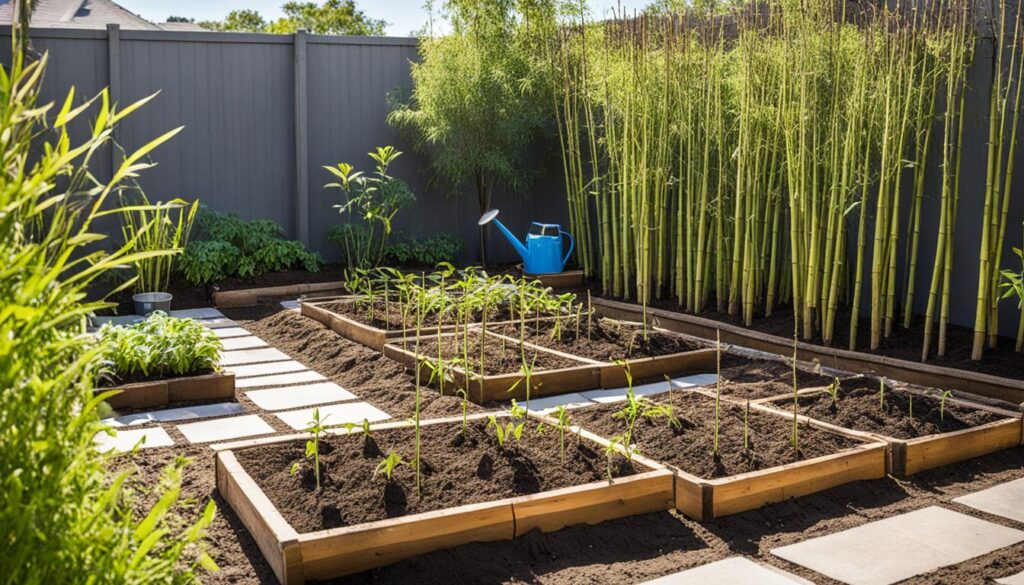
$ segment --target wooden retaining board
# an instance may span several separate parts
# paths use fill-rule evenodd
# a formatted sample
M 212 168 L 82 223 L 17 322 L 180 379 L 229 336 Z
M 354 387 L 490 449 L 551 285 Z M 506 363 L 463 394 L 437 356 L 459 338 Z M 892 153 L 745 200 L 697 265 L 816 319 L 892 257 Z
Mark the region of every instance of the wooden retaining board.
M 1024 420 L 1022 414 L 951 397 L 947 403 L 1004 415 L 1005 419 L 958 431 L 923 436 L 910 439 L 900 439 L 877 433 L 842 427 L 803 415 L 797 416 L 802 423 L 810 423 L 820 428 L 860 438 L 872 438 L 884 442 L 887 448 L 886 465 L 888 474 L 898 478 L 906 478 L 922 471 L 960 462 L 1024 444 Z M 792 394 L 788 394 L 751 401 L 752 408 L 791 418 L 793 414 L 769 403 L 792 398 Z M 825 388 L 812 388 L 799 391 L 800 396 L 827 392 Z M 923 396 L 927 393 L 902 388 L 901 391 Z
M 530 397 L 534 398 L 595 389 L 599 387 L 601 364 L 534 346 L 527 346 L 539 352 L 580 362 L 580 366 L 547 370 L 537 370 L 531 377 Z M 526 399 L 526 385 L 520 372 L 479 377 L 476 373 L 468 375 L 462 367 L 454 366 L 450 370 L 456 388 L 466 389 L 470 400 L 478 404 L 484 404 L 495 401 L 515 399 L 521 401 Z M 401 340 L 393 340 L 383 347 L 385 356 L 404 365 L 409 370 L 415 372 L 418 366 L 421 380 L 425 382 L 430 379 L 431 371 L 426 362 L 430 357 L 416 354 L 414 350 L 402 348 Z M 502 336 L 485 330 L 484 335 L 500 340 Z M 519 344 L 518 340 L 505 338 L 505 342 Z M 407 345 L 412 347 L 414 340 L 406 338 Z M 449 337 L 455 333 L 441 333 L 442 337 Z
M 205 375 L 184 377 L 125 385 L 112 388 L 98 388 L 97 393 L 118 390 L 122 392 L 105 399 L 113 409 L 158 407 L 177 402 L 224 399 L 233 398 L 235 393 L 235 375 L 228 371 Z
M 610 482 L 602 481 L 529 495 L 428 512 L 346 527 L 299 534 L 291 527 L 269 499 L 236 460 L 235 451 L 275 442 L 302 441 L 306 438 L 293 436 L 256 442 L 221 445 L 216 456 L 216 480 L 218 489 L 248 529 L 280 582 L 286 585 L 299 584 L 311 579 L 326 579 L 364 571 L 428 552 L 474 542 L 509 540 L 535 529 L 547 532 L 582 523 L 598 523 L 606 520 L 669 509 L 673 499 L 672 473 L 660 465 L 639 463 L 649 471 Z M 451 424 L 454 419 L 441 419 L 420 424 Z M 374 425 L 374 430 L 388 427 Z
M 281 297 L 294 297 L 310 294 L 321 294 L 336 291 L 342 291 L 346 289 L 345 283 L 341 281 L 332 281 L 317 283 L 304 283 L 289 285 L 220 291 L 215 289 L 212 294 L 214 307 L 237 307 L 252 306 L 262 299 L 269 299 Z
M 897 359 L 890 357 L 799 342 L 797 346 L 798 359 L 817 362 L 830 367 L 855 373 L 869 372 L 916 385 L 939 388 L 957 388 L 962 391 L 1016 404 L 1024 403 L 1024 380 L 1020 380 Z M 717 331 L 721 333 L 721 341 L 777 354 L 793 356 L 793 340 L 756 331 L 710 319 L 659 309 L 647 308 L 647 318 L 656 318 L 661 327 L 674 331 L 714 340 Z M 612 317 L 634 320 L 642 317 L 644 309 L 631 303 L 595 298 L 591 302 L 600 314 Z
M 584 282 L 584 274 L 582 270 L 570 270 L 552 274 L 535 274 L 523 273 L 523 277 L 527 279 L 538 280 L 543 286 L 554 288 L 577 288 L 583 286 Z
M 691 518 L 701 521 L 756 509 L 771 504 L 807 495 L 856 481 L 885 478 L 886 472 L 886 444 L 877 438 L 839 433 L 864 443 L 837 453 L 762 470 L 715 479 L 704 479 L 673 466 L 654 460 L 655 464 L 663 465 L 673 472 L 675 481 L 674 504 L 676 509 Z M 606 447 L 608 440 L 584 429 L 574 427 L 575 431 Z M 836 431 L 826 427 L 818 427 L 831 433 Z M 650 460 L 634 455 L 633 460 Z

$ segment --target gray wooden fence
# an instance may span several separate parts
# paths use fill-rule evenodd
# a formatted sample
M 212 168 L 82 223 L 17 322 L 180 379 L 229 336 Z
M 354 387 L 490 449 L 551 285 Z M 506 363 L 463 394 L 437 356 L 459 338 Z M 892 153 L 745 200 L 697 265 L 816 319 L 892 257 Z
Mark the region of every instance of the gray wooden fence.
M 396 216 L 395 230 L 414 237 L 449 231 L 466 241 L 462 259 L 476 259 L 478 206 L 473 188 L 455 189 L 433 185 L 423 157 L 414 152 L 409 141 L 386 124 L 388 93 L 410 90 L 410 63 L 418 57 L 416 38 L 320 36 L 301 32 L 295 35 L 121 30 L 114 24 L 106 30 L 32 29 L 29 34 L 35 51 L 50 53 L 42 100 L 62 101 L 72 85 L 80 102 L 108 87 L 113 100 L 124 105 L 159 91 L 157 98 L 121 123 L 116 140 L 128 151 L 173 128 L 184 125 L 182 132 L 151 155 L 157 166 L 143 173 L 139 183 L 151 199 L 197 198 L 212 209 L 236 213 L 243 217 L 274 220 L 329 259 L 339 258 L 338 250 L 325 238 L 329 228 L 341 220 L 332 206 L 338 199 L 337 193 L 322 188 L 331 178 L 322 166 L 344 161 L 370 171 L 373 163 L 366 154 L 377 146 L 394 145 L 405 153 L 391 168 L 394 175 L 408 181 L 419 201 Z M 566 213 L 557 165 L 548 165 L 549 174 L 539 178 L 530 194 L 494 194 L 504 222 L 513 229 L 524 232 L 530 220 L 566 223 Z M 489 259 L 515 260 L 511 248 L 495 236 L 489 244 Z M 10 63 L 10 27 L 0 28 L 0 61 Z M 104 153 L 96 160 L 99 174 L 110 173 L 111 153 Z
M 81 101 L 109 86 L 114 99 L 125 104 L 159 91 L 157 99 L 122 123 L 117 139 L 127 149 L 138 147 L 167 130 L 184 124 L 184 131 L 153 154 L 159 166 L 144 173 L 140 184 L 152 198 L 198 198 L 213 209 L 273 220 L 332 260 L 339 256 L 325 234 L 340 219 L 331 207 L 337 196 L 321 187 L 330 178 L 320 166 L 345 161 L 365 169 L 372 165 L 365 153 L 379 145 L 393 144 L 406 153 L 393 167 L 394 174 L 408 181 L 418 196 L 417 203 L 397 216 L 395 229 L 418 237 L 444 231 L 457 234 L 467 242 L 462 260 L 477 258 L 477 204 L 472 189 L 442 189 L 431 184 L 425 160 L 385 123 L 388 93 L 410 90 L 409 64 L 417 58 L 416 38 L 397 38 L 119 30 L 115 27 L 104 30 L 32 29 L 33 47 L 51 54 L 43 99 L 61 100 L 73 85 Z M 956 229 L 955 276 L 951 292 L 953 323 L 973 326 L 986 159 L 988 90 L 993 66 L 989 33 L 979 25 L 982 36 L 970 75 L 963 164 L 964 180 Z M 515 231 L 524 232 L 530 220 L 567 223 L 560 164 L 553 142 L 537 145 L 540 176 L 530 194 L 494 196 L 505 223 Z M 938 220 L 939 169 L 937 163 L 929 169 L 916 290 L 916 311 L 924 311 Z M 1020 244 L 1024 207 L 1018 171 L 1011 208 L 1004 266 L 1012 263 L 1009 244 Z M 492 236 L 488 251 L 490 259 L 515 260 L 514 251 L 498 236 Z M 1016 331 L 1017 315 L 1007 300 L 1000 330 L 1008 336 Z M 10 62 L 10 43 L 0 39 L 0 61 Z M 97 165 L 110 169 L 111 154 L 103 153 Z M 9 38 L 10 28 L 0 28 L 0 36 Z

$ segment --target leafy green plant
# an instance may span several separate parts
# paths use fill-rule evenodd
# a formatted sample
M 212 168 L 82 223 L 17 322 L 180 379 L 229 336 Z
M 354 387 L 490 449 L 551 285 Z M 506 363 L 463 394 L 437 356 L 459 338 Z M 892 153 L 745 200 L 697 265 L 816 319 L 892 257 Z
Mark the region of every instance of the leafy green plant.
M 1001 286 L 1003 290 L 1002 298 L 1018 297 L 1018 308 L 1021 313 L 1018 328 L 1016 344 L 1016 351 L 1020 352 L 1024 351 L 1024 249 L 1013 247 L 1013 252 L 1020 258 L 1021 264 L 1020 273 L 1010 269 L 1001 270 L 1002 280 Z
M 21 2 L 9 32 L 12 46 L 0 71 L 0 210 L 0 256 L 5 260 L 0 275 L 0 472 L 0 524 L 3 533 L 0 572 L 6 582 L 34 585 L 75 581 L 102 583 L 181 583 L 197 581 L 203 571 L 217 569 L 202 545 L 217 508 L 212 501 L 186 502 L 181 489 L 184 459 L 174 459 L 150 491 L 156 502 L 135 512 L 139 492 L 131 487 L 133 470 L 95 448 L 94 437 L 105 429 L 96 412 L 109 392 L 94 397 L 94 384 L 102 367 L 101 349 L 82 332 L 86 316 L 115 305 L 87 294 L 92 285 L 134 263 L 172 250 L 136 252 L 97 229 L 103 218 L 120 214 L 115 195 L 125 182 L 153 165 L 145 158 L 178 133 L 179 127 L 150 140 L 142 135 L 141 147 L 101 166 L 110 173 L 93 173 L 100 165 L 99 157 L 112 150 L 115 127 L 154 97 L 114 105 L 107 91 L 83 98 L 72 89 L 55 104 L 38 101 L 46 76 L 48 54 L 27 56 L 27 11 L 33 4 Z M 131 288 L 135 276 L 116 290 Z
M 613 417 L 624 420 L 626 424 L 626 429 L 622 436 L 620 442 L 626 451 L 627 458 L 631 457 L 633 450 L 632 440 L 636 422 L 640 418 L 645 418 L 653 421 L 660 418 L 665 418 L 670 426 L 679 427 L 681 423 L 675 415 L 674 410 L 670 405 L 655 404 L 644 396 L 636 396 L 633 387 L 633 380 L 628 362 L 618 359 L 615 363 L 623 367 L 627 382 L 626 404 L 623 408 L 613 414 Z
M 319 255 L 309 251 L 298 241 L 284 239 L 284 229 L 270 220 L 245 221 L 235 215 L 216 212 L 203 207 L 196 219 L 197 238 L 189 243 L 179 261 L 179 267 L 183 275 L 192 285 L 208 285 L 222 279 L 231 277 L 250 278 L 266 273 L 300 268 L 310 272 L 317 272 L 324 263 Z
M 122 204 L 120 211 L 124 241 L 135 253 L 150 252 L 155 253 L 133 263 L 137 277 L 134 287 L 137 293 L 168 291 L 173 268 L 174 255 L 180 254 L 188 242 L 194 219 L 199 208 L 198 200 L 190 204 L 178 198 L 165 203 L 151 204 L 140 188 L 137 201 L 128 201 L 127 195 L 122 195 Z
M 609 483 L 613 482 L 612 463 L 613 456 L 618 453 L 617 446 L 622 443 L 623 437 L 620 435 L 611 438 L 605 447 L 604 452 L 606 460 L 606 473 Z M 631 458 L 636 450 L 626 447 L 627 458 Z
M 98 331 L 96 337 L 98 349 L 106 367 L 104 373 L 114 379 L 130 376 L 141 376 L 149 378 L 161 378 L 171 376 L 183 376 L 217 369 L 223 344 L 212 330 L 194 320 L 171 317 L 157 310 L 141 323 L 120 326 L 107 323 Z
M 319 408 L 314 409 L 313 417 L 305 430 L 313 436 L 306 443 L 304 456 L 306 460 L 312 459 L 316 486 L 317 491 L 320 489 L 320 471 L 319 444 L 321 435 L 325 432 L 326 428 L 324 423 L 330 415 L 321 417 Z M 300 468 L 300 462 L 295 462 L 291 468 L 291 475 L 297 474 Z
M 457 258 L 464 245 L 463 240 L 454 234 L 440 233 L 424 238 L 416 238 L 406 237 L 386 244 L 384 255 L 385 260 L 398 265 L 423 265 L 432 266 L 444 262 L 454 262 Z
M 497 416 L 493 415 L 488 415 L 488 428 L 493 427 L 500 448 L 504 448 L 506 440 L 513 437 L 518 445 L 522 437 L 526 423 L 525 418 L 526 410 L 523 406 L 519 406 L 513 398 L 510 410 L 511 420 L 503 424 L 498 422 Z
M 390 482 L 394 471 L 397 467 L 404 466 L 409 466 L 408 462 L 402 459 L 398 453 L 394 450 L 391 450 L 378 464 L 372 476 L 376 478 L 379 474 L 383 473 L 387 481 Z
M 392 220 L 399 210 L 415 201 L 415 196 L 405 182 L 388 174 L 388 168 L 402 153 L 391 146 L 377 148 L 368 155 L 376 162 L 376 168 L 372 175 L 366 175 L 360 171 L 354 171 L 352 165 L 343 162 L 333 166 L 324 166 L 339 182 L 325 184 L 325 188 L 336 188 L 342 193 L 343 202 L 334 206 L 347 222 L 335 228 L 329 235 L 329 239 L 340 247 L 348 266 L 367 268 L 379 265 L 384 254 L 385 244 L 392 230 Z

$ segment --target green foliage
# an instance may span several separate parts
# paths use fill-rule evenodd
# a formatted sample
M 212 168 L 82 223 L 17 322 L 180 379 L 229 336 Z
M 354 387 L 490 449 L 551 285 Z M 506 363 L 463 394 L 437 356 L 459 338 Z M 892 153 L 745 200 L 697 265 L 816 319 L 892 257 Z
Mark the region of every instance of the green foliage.
M 490 208 L 492 189 L 498 185 L 521 191 L 533 180 L 533 153 L 530 146 L 550 125 L 551 96 L 549 92 L 550 66 L 545 62 L 544 33 L 554 26 L 554 4 L 552 0 L 459 0 L 446 3 L 452 33 L 440 38 L 423 39 L 420 46 L 421 61 L 412 65 L 413 90 L 408 99 L 391 95 L 393 109 L 388 118 L 389 124 L 411 133 L 419 149 L 430 155 L 430 165 L 436 180 L 455 187 L 471 186 L 475 189 L 481 214 Z
M 1003 280 L 1000 286 L 1004 289 L 1003 298 L 1017 297 L 1018 301 L 1018 308 L 1024 310 L 1024 249 L 1013 247 L 1013 252 L 1021 261 L 1020 273 L 1010 269 L 1001 270 Z
M 504 448 L 506 441 L 510 438 L 514 438 L 515 442 L 518 444 L 522 437 L 526 424 L 526 409 L 520 405 L 513 398 L 510 410 L 511 420 L 503 424 L 499 423 L 495 415 L 488 415 L 488 428 L 493 427 L 500 448 Z
M 169 251 L 176 255 L 180 253 L 188 241 L 199 204 L 197 200 L 190 204 L 178 198 L 165 203 L 151 204 L 145 194 L 139 189 L 138 201 L 126 202 L 127 196 L 122 196 L 121 218 L 124 241 L 135 252 L 154 251 L 158 254 L 133 262 L 137 277 L 134 288 L 138 293 L 168 291 L 173 268 L 174 257 L 164 253 Z
M 402 459 L 396 451 L 392 450 L 378 463 L 373 475 L 375 477 L 382 473 L 385 475 L 387 481 L 390 482 L 395 469 L 400 466 L 409 466 L 408 462 Z
M 319 408 L 315 408 L 313 418 L 308 424 L 306 431 L 313 436 L 305 444 L 304 458 L 308 460 L 312 459 L 315 479 L 316 489 L 319 490 L 321 485 L 320 478 L 319 445 L 320 438 L 326 429 L 324 422 L 330 415 L 321 417 Z M 292 475 L 296 475 L 301 467 L 301 461 L 293 463 L 290 471 Z
M 454 234 L 446 233 L 440 233 L 435 235 L 422 238 L 405 238 L 387 244 L 384 253 L 385 259 L 389 264 L 398 265 L 432 266 L 444 262 L 455 262 L 464 245 L 463 240 Z
M 103 361 L 107 366 L 106 373 L 116 378 L 139 375 L 154 378 L 187 375 L 217 369 L 223 344 L 213 331 L 194 320 L 171 317 L 157 310 L 142 323 L 118 327 L 107 322 L 96 335 Z
M 270 220 L 245 221 L 235 215 L 216 212 L 204 208 L 197 218 L 200 239 L 189 243 L 179 263 L 179 267 L 184 277 L 193 285 L 207 285 L 229 277 L 251 278 L 266 273 L 300 268 L 310 272 L 317 272 L 323 263 L 319 255 L 308 250 L 298 241 L 284 239 L 284 231 L 282 227 Z
M 104 428 L 95 412 L 103 397 L 93 397 L 93 383 L 101 366 L 100 352 L 83 333 L 86 316 L 113 303 L 86 300 L 88 287 L 118 268 L 170 251 L 133 252 L 129 246 L 107 243 L 107 236 L 92 229 L 101 216 L 121 213 L 112 197 L 126 181 L 153 165 L 143 159 L 178 131 L 173 129 L 133 151 L 127 151 L 107 182 L 88 171 L 96 153 L 109 152 L 115 125 L 150 99 L 114 106 L 106 91 L 84 101 L 71 89 L 62 103 L 37 103 L 48 56 L 26 63 L 22 45 L 25 31 L 15 25 L 12 55 L 0 71 L 0 210 L 0 363 L 0 551 L 0 572 L 5 582 L 29 585 L 76 582 L 107 583 L 183 583 L 196 581 L 201 568 L 216 568 L 198 545 L 216 510 L 210 502 L 196 520 L 183 519 L 179 505 L 182 461 L 173 463 L 154 492 L 158 500 L 143 519 L 132 513 L 132 492 L 124 487 L 131 473 L 114 471 L 119 466 L 95 449 L 94 436 Z M 68 126 L 76 126 L 73 139 Z
M 314 2 L 287 2 L 280 7 L 285 16 L 273 21 L 267 21 L 257 10 L 247 9 L 231 11 L 223 21 L 205 21 L 198 23 L 204 28 L 219 31 L 248 32 L 260 32 L 278 34 L 292 34 L 301 28 L 316 34 L 370 36 L 383 36 L 387 25 L 386 21 L 368 17 L 363 11 L 358 9 L 354 0 L 326 0 L 322 5 Z
M 334 206 L 347 222 L 333 229 L 327 237 L 341 248 L 347 264 L 352 267 L 365 268 L 378 266 L 383 256 L 385 243 L 392 231 L 391 222 L 399 210 L 416 201 L 415 196 L 404 181 L 388 175 L 388 167 L 403 153 L 390 146 L 376 148 L 375 152 L 367 153 L 376 163 L 375 171 L 369 176 L 360 171 L 353 171 L 354 167 L 347 163 L 322 167 L 337 178 L 338 182 L 325 184 L 325 188 L 337 188 L 342 194 L 343 202 Z

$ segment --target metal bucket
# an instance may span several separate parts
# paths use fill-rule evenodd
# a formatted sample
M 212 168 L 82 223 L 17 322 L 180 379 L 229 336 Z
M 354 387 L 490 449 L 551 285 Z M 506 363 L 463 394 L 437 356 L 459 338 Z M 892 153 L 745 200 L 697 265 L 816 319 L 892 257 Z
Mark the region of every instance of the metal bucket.
M 155 311 L 162 311 L 166 313 L 170 312 L 171 302 L 173 297 L 170 293 L 160 292 L 145 293 L 135 294 L 133 298 L 135 306 L 135 313 L 138 315 L 146 316 Z

